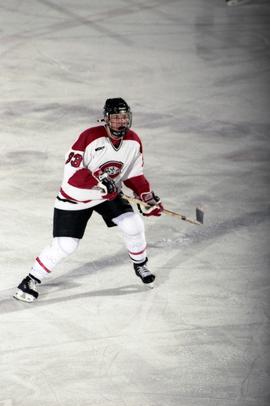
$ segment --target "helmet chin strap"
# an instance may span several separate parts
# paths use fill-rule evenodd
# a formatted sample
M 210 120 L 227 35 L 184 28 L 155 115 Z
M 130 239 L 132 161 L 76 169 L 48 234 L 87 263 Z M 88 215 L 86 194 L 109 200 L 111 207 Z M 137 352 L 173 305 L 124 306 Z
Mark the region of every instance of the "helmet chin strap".
M 128 128 L 123 126 L 121 128 L 120 126 L 118 130 L 114 130 L 110 129 L 111 133 L 115 136 L 119 138 L 123 137 L 127 132 L 128 130 Z
M 112 129 L 108 124 L 108 128 L 112 136 L 113 136 L 119 139 L 125 136 L 128 131 L 128 128 L 124 126 L 118 128 L 120 129 L 116 130 Z
M 116 140 L 116 139 L 120 139 L 119 140 L 124 137 L 128 130 L 128 128 L 124 127 L 120 127 L 119 130 L 115 130 L 111 129 L 109 125 L 107 123 L 105 126 L 108 134 L 110 137 Z

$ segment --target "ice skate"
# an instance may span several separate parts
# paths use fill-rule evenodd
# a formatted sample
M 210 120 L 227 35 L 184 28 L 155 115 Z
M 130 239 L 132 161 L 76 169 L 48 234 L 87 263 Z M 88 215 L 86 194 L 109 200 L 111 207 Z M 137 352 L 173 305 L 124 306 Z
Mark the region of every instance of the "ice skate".
M 37 286 L 36 285 L 41 282 L 39 281 L 31 275 L 31 276 L 28 275 L 27 277 L 23 279 L 21 283 L 19 284 L 15 293 L 13 297 L 19 300 L 26 302 L 32 302 L 36 299 L 37 299 L 39 294 L 37 290 Z
M 148 287 L 153 288 L 154 286 L 155 275 L 150 272 L 146 265 L 147 263 L 147 258 L 143 263 L 139 264 L 135 264 L 134 262 L 134 269 L 137 276 L 141 279 L 144 284 L 147 284 Z

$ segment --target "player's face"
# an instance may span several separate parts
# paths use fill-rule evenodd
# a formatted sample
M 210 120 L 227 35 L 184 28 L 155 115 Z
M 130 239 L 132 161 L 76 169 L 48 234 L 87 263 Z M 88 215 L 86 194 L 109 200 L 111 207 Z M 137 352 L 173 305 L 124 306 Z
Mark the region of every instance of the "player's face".
M 110 117 L 110 126 L 112 129 L 117 131 L 123 127 L 127 127 L 129 124 L 129 114 L 125 113 L 120 113 L 118 114 L 111 114 Z

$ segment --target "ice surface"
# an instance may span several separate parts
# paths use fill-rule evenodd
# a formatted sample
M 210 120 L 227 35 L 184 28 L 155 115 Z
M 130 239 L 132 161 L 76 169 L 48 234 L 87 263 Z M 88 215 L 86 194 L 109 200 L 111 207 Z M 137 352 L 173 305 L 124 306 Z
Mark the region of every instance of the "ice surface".
M 242 6 L 228 8 L 223 0 L 113 0 L 57 0 L 9 0 L 0 4 L 1 151 L 0 338 L 0 406 L 268 406 L 270 402 L 269 379 L 269 176 L 270 5 L 268 1 L 248 1 Z M 35 257 L 51 239 L 53 201 L 61 181 L 65 153 L 78 134 L 99 119 L 106 97 L 125 97 L 134 111 L 134 128 L 141 136 L 145 149 L 145 172 L 167 208 L 194 217 L 196 205 L 205 207 L 205 226 L 194 226 L 168 216 L 145 220 L 150 266 L 157 276 L 155 289 L 147 290 L 135 276 L 117 229 L 107 229 L 98 217 L 94 216 L 78 251 L 55 270 L 50 280 L 42 286 L 40 300 L 32 304 L 18 302 L 11 298 L 15 287 L 28 272 Z

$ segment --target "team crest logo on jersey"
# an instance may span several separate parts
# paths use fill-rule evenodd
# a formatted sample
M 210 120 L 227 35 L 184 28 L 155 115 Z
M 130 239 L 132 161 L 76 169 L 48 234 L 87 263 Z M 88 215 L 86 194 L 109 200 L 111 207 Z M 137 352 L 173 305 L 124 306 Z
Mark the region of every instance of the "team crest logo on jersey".
M 123 167 L 123 163 L 118 161 L 110 161 L 105 163 L 100 166 L 100 171 L 101 169 L 102 173 L 106 173 L 113 179 L 117 177 L 120 174 Z

